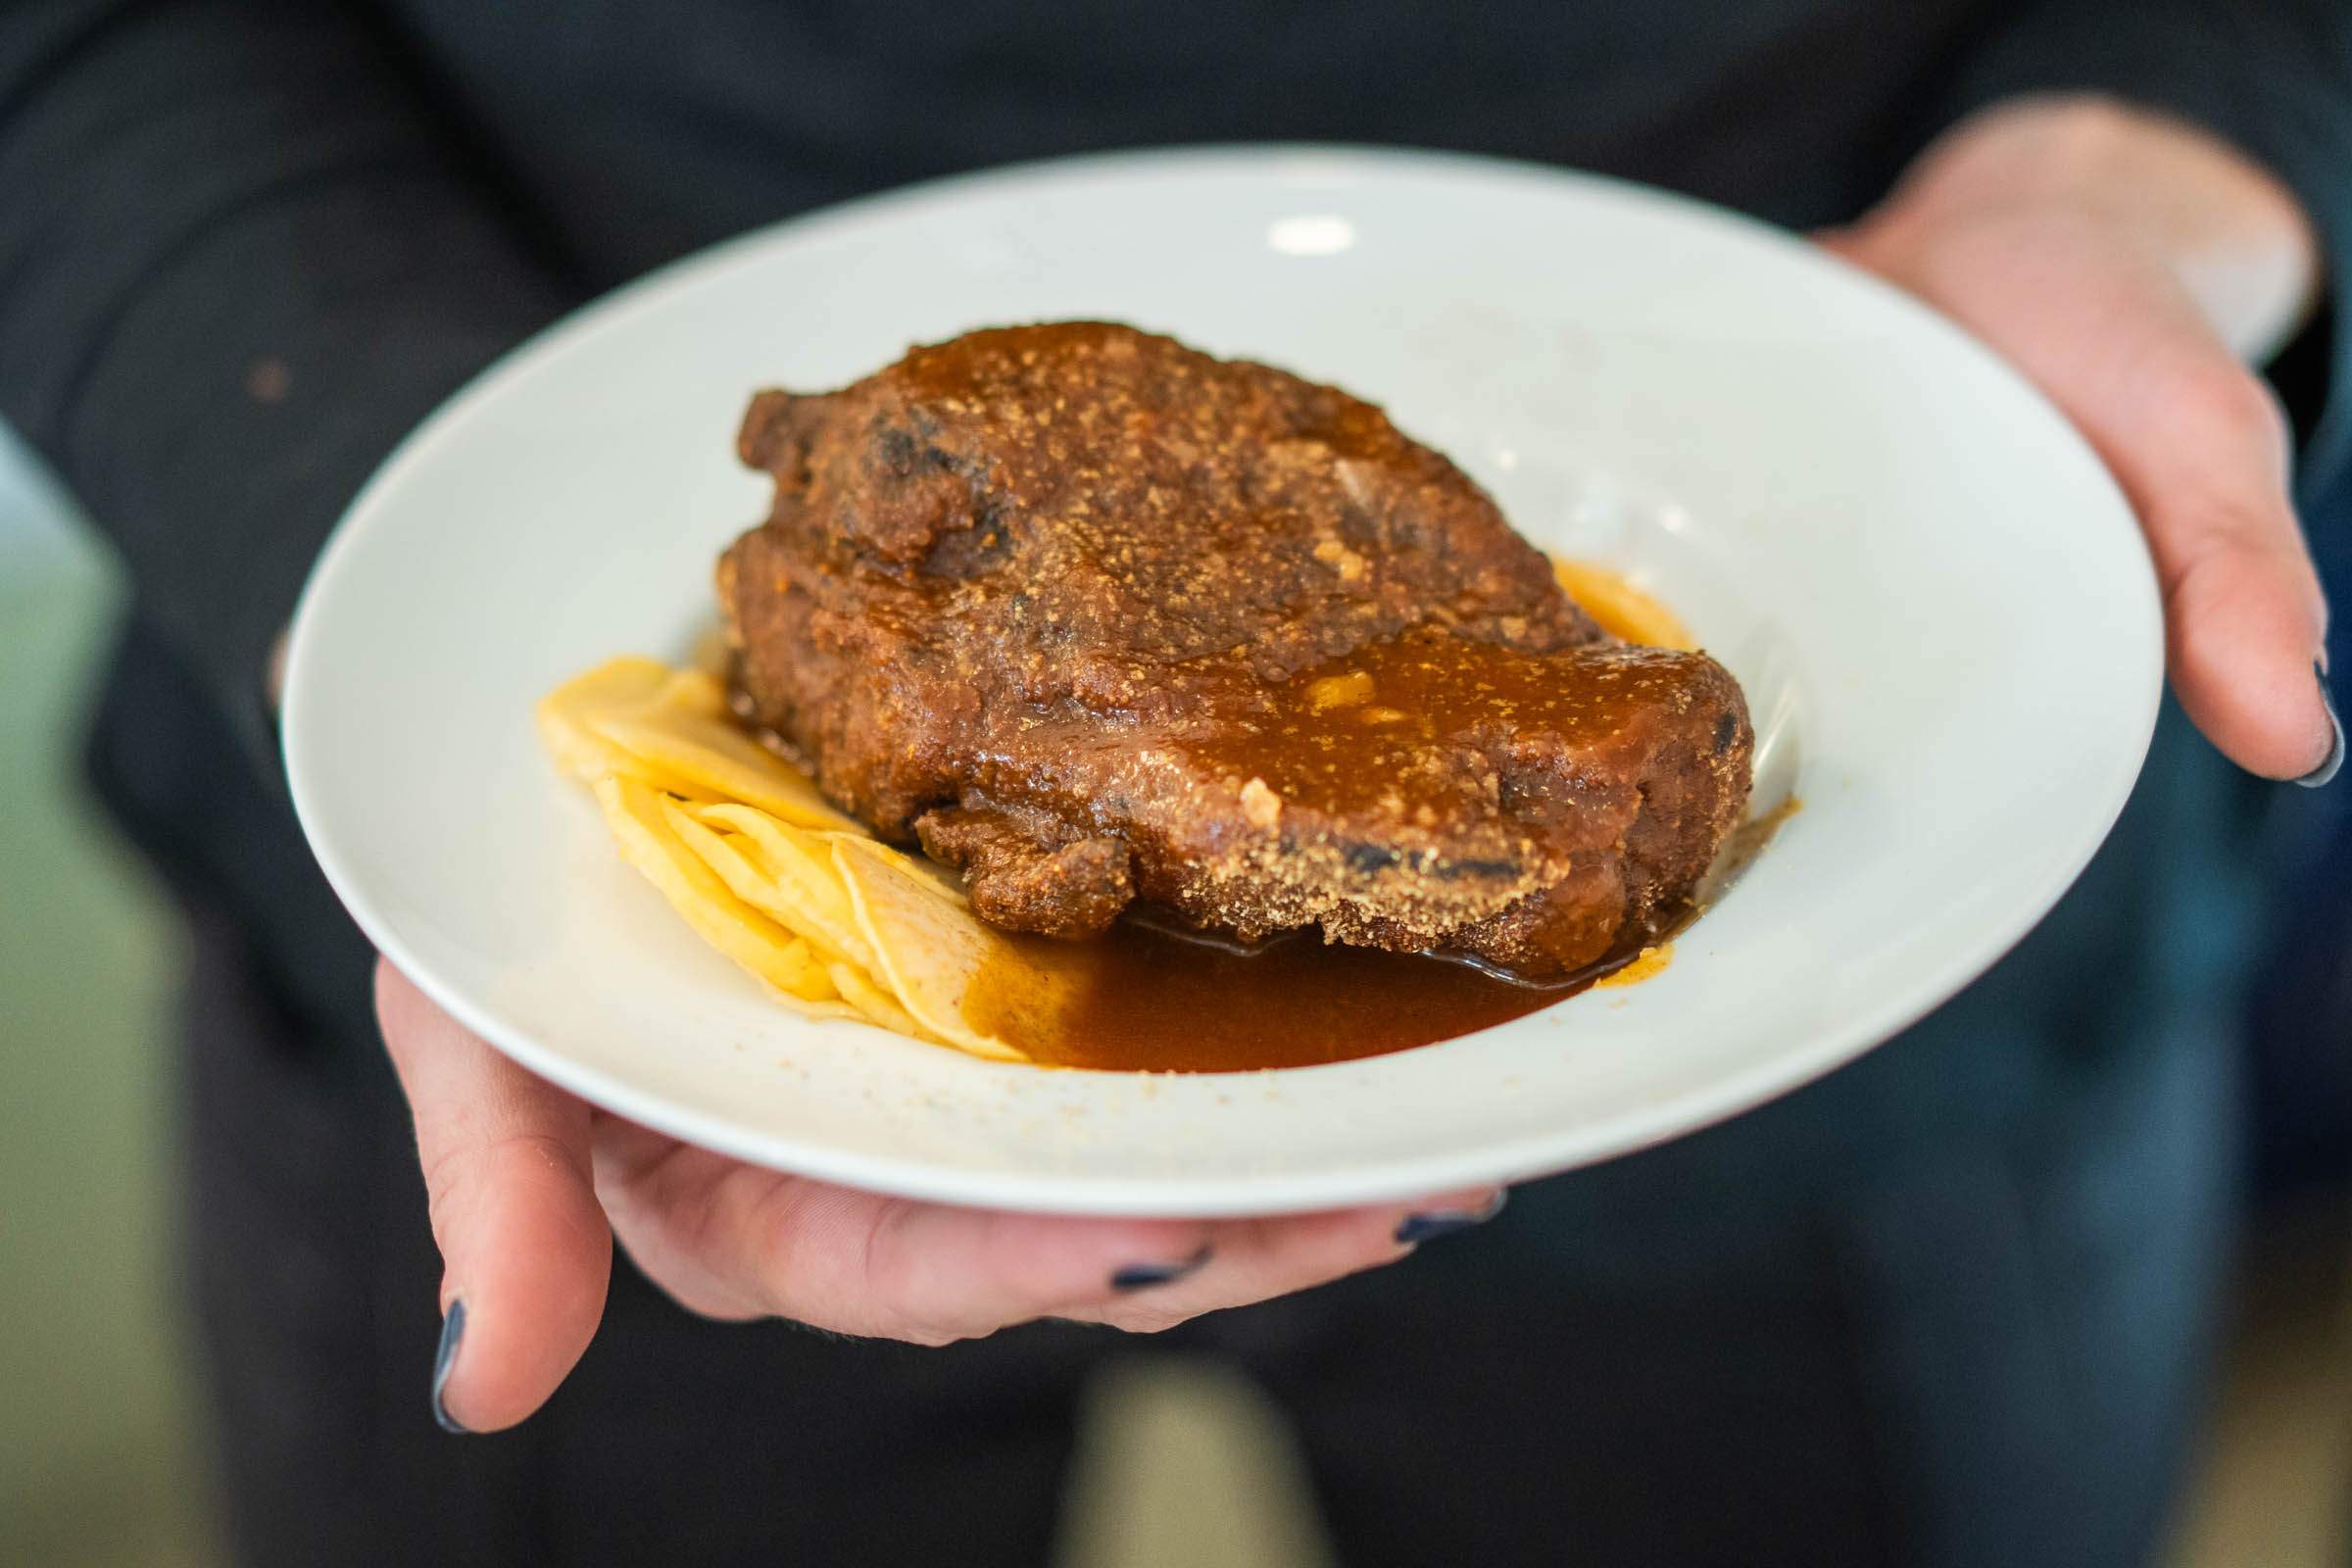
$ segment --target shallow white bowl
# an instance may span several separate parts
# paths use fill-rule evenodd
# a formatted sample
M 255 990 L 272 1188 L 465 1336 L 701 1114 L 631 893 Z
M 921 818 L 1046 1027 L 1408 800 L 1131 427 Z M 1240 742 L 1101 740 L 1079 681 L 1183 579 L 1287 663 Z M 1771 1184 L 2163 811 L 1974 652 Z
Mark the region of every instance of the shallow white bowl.
M 2145 753 L 2162 673 L 2157 596 L 2133 520 L 2097 460 L 2040 398 L 1962 334 L 1895 293 L 1779 233 L 1682 200 L 1612 182 L 1483 160 L 1395 153 L 1239 149 L 1095 158 L 946 181 L 790 221 L 666 270 L 576 315 L 509 357 L 421 426 L 358 498 L 314 573 L 294 631 L 282 720 L 295 804 L 327 874 L 367 933 L 442 1004 L 525 1066 L 631 1118 L 754 1161 L 905 1195 L 1039 1210 L 1209 1215 L 1309 1209 L 1549 1172 L 1662 1140 L 1751 1106 L 1885 1041 L 1989 965 L 2052 905 L 2114 822 Z M 622 650 L 681 657 L 710 618 L 713 557 L 765 509 L 764 485 L 731 460 L 735 421 L 754 387 L 826 388 L 867 373 L 917 342 L 991 323 L 1090 316 L 1122 319 L 1348 387 L 1461 463 L 1539 545 L 1622 564 L 1683 612 L 1746 686 L 1761 734 L 1759 803 L 1796 790 L 1804 808 L 1652 981 L 1586 995 L 1485 1034 L 1365 1061 L 1242 1076 L 1114 1075 L 992 1065 L 846 1023 L 785 1013 L 689 932 L 612 850 L 586 797 L 541 759 L 529 709 L 559 678 Z

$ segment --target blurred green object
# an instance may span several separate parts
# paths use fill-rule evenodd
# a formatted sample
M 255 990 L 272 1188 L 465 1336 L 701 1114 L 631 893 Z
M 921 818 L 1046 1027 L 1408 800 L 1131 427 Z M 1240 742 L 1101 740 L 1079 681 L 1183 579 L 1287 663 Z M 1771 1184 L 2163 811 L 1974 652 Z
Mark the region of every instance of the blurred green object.
M 108 833 L 79 778 L 79 712 L 119 598 L 112 564 L 14 438 L 0 433 L 0 1562 L 190 1565 L 213 1561 L 172 1242 L 174 1065 L 167 1002 L 177 964 L 175 924 L 155 884 Z

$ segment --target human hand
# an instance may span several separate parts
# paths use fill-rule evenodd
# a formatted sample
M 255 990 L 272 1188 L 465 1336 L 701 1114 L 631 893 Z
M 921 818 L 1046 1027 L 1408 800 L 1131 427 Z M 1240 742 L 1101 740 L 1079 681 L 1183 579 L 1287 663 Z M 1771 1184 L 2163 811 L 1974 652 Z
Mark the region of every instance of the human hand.
M 1416 1243 L 1491 1216 L 1501 1204 L 1496 1189 L 1307 1216 L 1211 1221 L 1071 1218 L 992 1212 L 882 1197 L 740 1163 L 614 1117 L 525 1072 L 445 1014 L 387 961 L 378 961 L 375 1004 L 389 1051 L 412 1108 L 436 1239 L 444 1259 L 444 1337 L 432 1394 L 435 1415 L 463 1430 L 489 1431 L 521 1421 L 553 1393 L 583 1352 L 602 1315 L 614 1238 L 653 1281 L 688 1309 L 720 1320 L 780 1316 L 846 1334 L 941 1345 L 1047 1316 L 1154 1332 L 1209 1311 L 1282 1296 L 1408 1255 Z
M 1903 287 L 1970 330 L 2037 385 L 2073 420 L 2108 464 L 2138 514 L 2163 591 L 2171 682 L 2188 715 L 2222 752 L 2254 773 L 2323 784 L 2340 762 L 2345 741 L 2323 683 L 2328 611 L 2289 498 L 2289 433 L 2275 397 L 2246 365 L 2283 342 L 2308 309 L 2317 270 L 2317 245 L 2293 198 L 2267 173 L 2200 131 L 2098 100 L 2071 98 L 2015 102 L 1974 117 L 1928 150 L 1887 199 L 1850 228 L 1820 236 L 1826 247 Z

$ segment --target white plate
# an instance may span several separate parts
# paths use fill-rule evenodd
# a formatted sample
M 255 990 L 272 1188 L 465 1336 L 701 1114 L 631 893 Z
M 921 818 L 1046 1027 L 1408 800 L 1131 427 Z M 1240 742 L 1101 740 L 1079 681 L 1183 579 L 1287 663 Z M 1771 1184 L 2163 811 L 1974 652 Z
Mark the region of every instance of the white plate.
M 355 503 L 314 573 L 295 627 L 282 719 L 295 804 L 325 870 L 365 931 L 444 1005 L 530 1069 L 634 1119 L 750 1160 L 903 1195 L 1037 1210 L 1209 1215 L 1309 1209 L 1554 1171 L 1689 1132 L 1808 1080 L 1898 1031 L 1989 965 L 2050 906 L 2110 828 L 2142 760 L 2159 692 L 2162 648 L 2153 580 L 2127 506 L 2094 457 L 2043 401 L 1963 335 L 1891 291 L 1767 228 L 1637 187 L 1508 164 L 1420 154 L 1245 149 L 1092 158 L 937 183 L 784 223 L 664 270 L 569 318 L 502 362 L 413 434 Z M 764 511 L 766 486 L 733 463 L 730 438 L 754 387 L 830 388 L 929 341 L 984 324 L 1083 316 L 1116 318 L 1348 387 L 1461 463 L 1539 545 L 1626 564 L 1681 610 L 1746 686 L 1762 737 L 1760 802 L 1796 788 L 1804 808 L 1650 982 L 1588 995 L 1481 1035 L 1370 1060 L 1250 1075 L 1117 1075 L 995 1066 L 844 1022 L 808 1023 L 771 1004 L 616 858 L 585 795 L 542 760 L 529 710 L 558 679 L 622 650 L 682 657 L 711 616 L 714 555 Z

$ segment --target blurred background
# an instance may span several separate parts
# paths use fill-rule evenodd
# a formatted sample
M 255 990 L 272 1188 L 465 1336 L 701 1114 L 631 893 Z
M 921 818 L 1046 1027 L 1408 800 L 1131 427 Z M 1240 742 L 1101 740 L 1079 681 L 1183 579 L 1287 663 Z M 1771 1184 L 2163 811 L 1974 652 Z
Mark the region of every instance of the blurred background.
M 167 1020 L 180 939 L 161 891 L 108 834 L 77 775 L 81 710 L 119 600 L 112 563 L 34 464 L 0 430 L 0 1032 L 7 1049 L 0 1136 L 0 1563 L 192 1568 L 220 1561 L 179 1305 L 172 1138 L 175 1065 Z M 2352 779 L 2328 792 L 2278 791 L 2272 849 L 2282 871 L 2271 964 L 2248 1008 L 2256 1049 L 2246 1223 L 2230 1347 L 2169 1553 L 2177 1568 L 2341 1568 L 2352 1561 L 2352 1274 L 2345 1151 L 2352 1093 Z M 1328 1563 L 1278 1419 L 1248 1387 L 1222 1371 L 1157 1357 L 1098 1390 L 1060 1558 L 1066 1568 Z M 2341 552 L 2350 529 L 2316 530 Z M 2346 600 L 2340 560 L 2329 577 Z

